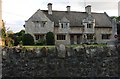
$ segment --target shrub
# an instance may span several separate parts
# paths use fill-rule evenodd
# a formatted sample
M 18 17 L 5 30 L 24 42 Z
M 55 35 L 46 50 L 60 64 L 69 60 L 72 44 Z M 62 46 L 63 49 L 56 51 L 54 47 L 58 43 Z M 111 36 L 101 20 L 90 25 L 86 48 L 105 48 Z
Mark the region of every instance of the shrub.
M 34 45 L 34 40 L 33 36 L 32 36 L 29 34 L 24 34 L 22 38 L 23 45 Z
M 37 45 L 45 45 L 46 41 L 44 38 L 40 38 L 36 44 Z
M 14 40 L 12 38 L 8 37 L 6 37 L 5 41 L 5 45 L 8 46 L 14 46 Z
M 53 32 L 48 32 L 46 35 L 46 44 L 49 45 L 54 45 L 55 43 L 54 35 Z

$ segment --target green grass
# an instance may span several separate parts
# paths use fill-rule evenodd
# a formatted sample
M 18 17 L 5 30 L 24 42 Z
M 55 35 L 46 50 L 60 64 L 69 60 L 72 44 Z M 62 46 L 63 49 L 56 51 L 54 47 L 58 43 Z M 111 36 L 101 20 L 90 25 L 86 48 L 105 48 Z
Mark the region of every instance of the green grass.
M 45 47 L 52 48 L 56 46 L 54 45 L 48 45 L 38 46 L 34 45 L 36 46 L 24 46 L 22 47 L 29 48 L 41 48 Z M 107 46 L 104 44 L 97 44 L 89 45 L 83 44 L 86 46 Z M 82 46 L 82 44 L 76 45 L 78 44 L 74 45 L 65 45 L 68 47 L 73 47 Z
M 24 46 L 22 47 L 29 48 L 41 48 L 45 47 L 52 48 L 56 46 L 53 45 L 49 46 L 51 45 L 47 46 L 43 45 L 45 46 Z
M 73 47 L 82 46 L 82 45 L 89 46 L 107 46 L 104 44 L 93 44 L 89 45 L 85 44 L 81 44 L 77 45 L 67 45 L 67 47 L 71 47 L 69 46 Z

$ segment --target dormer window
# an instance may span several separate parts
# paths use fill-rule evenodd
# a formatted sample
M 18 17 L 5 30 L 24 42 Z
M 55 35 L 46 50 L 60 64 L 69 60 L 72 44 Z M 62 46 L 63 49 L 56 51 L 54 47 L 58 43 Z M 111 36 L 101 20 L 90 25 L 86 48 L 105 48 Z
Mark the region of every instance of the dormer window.
M 93 24 L 87 24 L 87 28 L 92 28 L 93 26 Z
M 63 29 L 68 28 L 69 28 L 69 25 L 70 21 L 65 17 L 63 17 L 60 21 L 59 19 L 60 28 L 65 28 Z
M 61 28 L 68 28 L 69 27 L 69 23 L 61 23 Z

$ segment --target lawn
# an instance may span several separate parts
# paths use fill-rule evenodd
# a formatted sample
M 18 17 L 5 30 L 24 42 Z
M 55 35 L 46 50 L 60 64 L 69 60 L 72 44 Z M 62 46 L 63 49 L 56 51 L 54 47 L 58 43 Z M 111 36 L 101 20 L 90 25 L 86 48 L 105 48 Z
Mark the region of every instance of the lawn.
M 24 46 L 22 47 L 29 48 L 41 48 L 45 47 L 52 48 L 56 46 L 52 45 L 50 45 L 46 46 L 48 45 L 38 46 L 34 45 L 36 46 Z
M 22 47 L 29 48 L 41 48 L 45 47 L 52 48 L 56 46 L 54 45 L 48 45 L 38 46 L 34 45 L 36 46 L 24 46 Z M 99 44 L 89 45 L 83 44 L 86 46 L 107 46 L 104 44 Z M 66 45 L 66 47 L 73 47 L 82 46 L 82 44 L 78 45 L 77 44 L 75 45 Z

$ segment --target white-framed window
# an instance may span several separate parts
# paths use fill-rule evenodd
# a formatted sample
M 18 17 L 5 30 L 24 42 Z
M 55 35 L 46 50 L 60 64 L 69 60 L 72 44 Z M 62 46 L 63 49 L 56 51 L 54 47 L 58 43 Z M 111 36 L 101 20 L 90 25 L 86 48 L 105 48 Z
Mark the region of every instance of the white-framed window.
M 66 40 L 66 35 L 60 34 L 57 35 L 57 40 Z
M 44 36 L 43 34 L 42 34 L 34 34 L 36 40 L 38 40 L 45 37 Z
M 89 24 L 88 22 L 87 27 L 88 28 L 92 28 L 93 26 L 93 24 Z
M 68 28 L 69 27 L 69 23 L 63 22 L 65 23 L 61 23 L 61 28 Z

